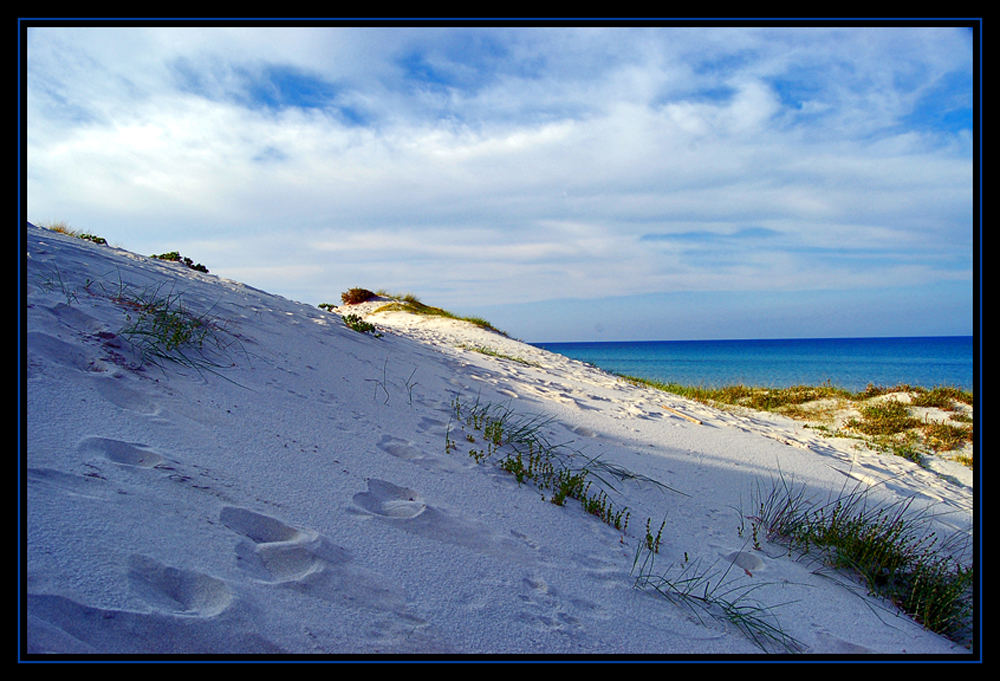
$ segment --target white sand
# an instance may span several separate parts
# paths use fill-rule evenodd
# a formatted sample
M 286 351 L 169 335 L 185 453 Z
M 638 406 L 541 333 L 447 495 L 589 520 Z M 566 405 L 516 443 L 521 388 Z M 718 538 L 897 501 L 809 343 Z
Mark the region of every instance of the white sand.
M 26 454 L 21 470 L 26 492 L 22 604 L 28 613 L 23 639 L 28 655 L 47 653 L 469 655 L 757 655 L 762 650 L 734 626 L 636 587 L 633 563 L 649 517 L 655 530 L 666 519 L 654 574 L 697 564 L 747 587 L 804 654 L 967 655 L 970 650 L 924 629 L 850 580 L 770 543 L 757 550 L 738 530 L 755 488 L 783 475 L 821 498 L 863 480 L 886 500 L 915 496 L 917 505 L 934 504 L 944 528 L 971 531 L 973 488 L 894 457 L 859 451 L 850 440 L 825 439 L 780 416 L 733 414 L 618 380 L 599 370 L 456 320 L 387 312 L 368 316 L 385 334 L 380 338 L 352 331 L 337 315 L 235 282 L 30 226 L 26 232 L 27 274 Z M 558 507 L 539 489 L 467 454 L 483 444 L 481 434 L 454 421 L 454 397 L 506 406 L 519 416 L 545 415 L 544 436 L 578 458 L 596 457 L 667 486 L 638 479 L 614 481 L 613 504 L 631 509 L 625 533 L 584 512 L 576 500 Z M 214 320 L 227 347 L 213 356 L 226 366 L 199 371 L 173 362 L 143 365 L 121 331 L 135 311 L 118 294 L 155 290 Z M 485 346 L 525 362 L 485 355 L 462 347 Z

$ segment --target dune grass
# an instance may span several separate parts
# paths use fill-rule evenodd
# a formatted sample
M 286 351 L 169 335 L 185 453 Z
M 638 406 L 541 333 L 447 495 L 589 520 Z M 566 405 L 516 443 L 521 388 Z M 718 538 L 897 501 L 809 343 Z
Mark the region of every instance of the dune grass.
M 473 316 L 459 316 L 442 308 L 426 305 L 415 296 L 409 293 L 399 297 L 388 294 L 384 295 L 394 300 L 376 309 L 372 313 L 396 311 L 400 311 L 418 315 L 435 316 L 463 321 L 473 324 L 481 328 L 506 336 L 505 332 L 497 328 L 485 319 Z
M 489 347 L 481 345 L 472 346 L 463 344 L 458 346 L 459 348 L 502 359 L 506 359 L 527 366 L 541 367 L 541 365 L 535 362 L 530 361 L 520 357 L 506 354 Z
M 853 392 L 826 383 L 819 386 L 798 385 L 786 388 L 776 388 L 735 385 L 712 388 L 661 382 L 628 375 L 618 375 L 621 379 L 633 384 L 650 387 L 716 406 L 733 406 L 777 413 L 794 419 L 819 423 L 813 427 L 827 431 L 829 435 L 860 439 L 877 451 L 898 455 L 920 464 L 927 454 L 953 452 L 972 442 L 974 434 L 972 417 L 958 411 L 958 405 L 975 406 L 973 393 L 956 388 L 944 386 L 929 389 L 912 385 L 881 386 L 868 385 L 863 391 Z M 911 410 L 920 406 L 954 412 L 949 423 L 918 418 Z M 847 409 L 856 411 L 857 415 L 846 420 L 836 430 L 829 427 L 837 412 Z M 895 393 L 909 396 L 909 404 L 894 398 Z M 959 461 L 971 467 L 972 458 L 962 456 Z
M 965 643 L 971 626 L 973 570 L 967 563 L 970 537 L 961 533 L 942 538 L 931 527 L 934 516 L 930 509 L 913 509 L 913 497 L 896 502 L 878 503 L 871 498 L 872 488 L 858 484 L 821 503 L 806 499 L 805 485 L 795 486 L 780 476 L 767 490 L 758 486 L 752 504 L 753 512 L 741 516 L 749 522 L 754 547 L 760 549 L 762 542 L 775 542 L 785 546 L 800 557 L 813 556 L 834 569 L 847 571 L 858 578 L 870 594 L 886 599 L 928 629 Z
M 100 245 L 108 245 L 105 238 L 71 228 L 65 221 L 59 221 L 58 222 L 48 223 L 41 225 L 45 228 L 55 232 L 82 239 L 87 240 Z
M 774 613 L 781 605 L 765 605 L 753 597 L 754 593 L 769 585 L 763 582 L 751 583 L 742 582 L 733 573 L 734 562 L 730 562 L 720 569 L 713 564 L 706 567 L 699 561 L 674 564 L 662 572 L 654 571 L 654 551 L 638 546 L 631 573 L 635 576 L 634 588 L 651 591 L 669 602 L 687 609 L 703 624 L 706 617 L 730 624 L 765 653 L 798 653 L 804 649 L 803 644 L 784 630 Z
M 377 338 L 382 337 L 383 334 L 379 332 L 374 324 L 364 321 L 360 316 L 353 314 L 347 314 L 342 317 L 345 324 L 350 328 L 360 333 L 369 333 Z
M 161 254 L 155 254 L 150 256 L 151 258 L 170 262 L 176 262 L 184 264 L 187 268 L 204 273 L 209 273 L 209 270 L 202 263 L 196 263 L 190 258 L 185 256 L 181 256 L 178 251 L 172 251 Z
M 464 402 L 457 396 L 452 402 L 455 419 L 462 428 L 469 428 L 474 432 L 465 434 L 466 441 L 480 446 L 469 450 L 469 455 L 480 464 L 496 458 L 498 467 L 513 476 L 519 484 L 532 484 L 555 505 L 563 506 L 571 499 L 577 500 L 585 511 L 625 534 L 632 514 L 629 508 L 615 503 L 609 495 L 617 490 L 612 480 L 643 480 L 666 490 L 671 489 L 662 483 L 568 449 L 565 445 L 553 445 L 543 434 L 544 427 L 551 422 L 550 418 L 516 415 L 509 407 L 478 401 Z M 640 540 L 654 553 L 659 550 L 664 525 L 654 534 L 651 528 L 651 519 L 647 519 L 645 534 Z M 457 451 L 458 445 L 452 440 L 450 428 L 446 436 L 446 452 Z
M 533 484 L 553 505 L 564 506 L 574 499 L 582 510 L 621 532 L 624 539 L 629 532 L 631 512 L 628 506 L 612 501 L 610 492 L 618 492 L 612 481 L 641 480 L 670 491 L 666 485 L 608 463 L 570 451 L 563 445 L 553 445 L 543 433 L 551 418 L 517 415 L 507 406 L 479 402 L 478 398 L 471 402 L 455 397 L 452 402 L 454 417 L 465 435 L 461 439 L 473 446 L 467 454 L 479 463 L 495 461 L 499 469 L 511 474 L 519 484 Z M 723 571 L 713 566 L 702 567 L 699 562 L 683 564 L 659 575 L 654 570 L 654 556 L 659 553 L 667 520 L 657 526 L 647 517 L 644 528 L 637 536 L 635 559 L 632 568 L 635 588 L 653 592 L 670 602 L 688 608 L 697 618 L 710 617 L 729 623 L 765 652 L 798 652 L 802 645 L 783 630 L 772 614 L 773 607 L 763 605 L 752 598 L 752 593 L 765 585 L 741 583 L 730 577 L 732 562 Z M 452 453 L 459 449 L 449 425 L 445 438 L 445 452 Z
M 119 332 L 139 353 L 142 362 L 162 367 L 164 361 L 172 362 L 196 369 L 213 371 L 226 365 L 224 361 L 236 340 L 223 338 L 223 329 L 220 321 L 205 313 L 198 314 L 185 307 L 179 294 L 169 291 L 164 293 L 161 286 L 139 292 L 123 287 L 111 300 L 126 310 L 126 324 Z

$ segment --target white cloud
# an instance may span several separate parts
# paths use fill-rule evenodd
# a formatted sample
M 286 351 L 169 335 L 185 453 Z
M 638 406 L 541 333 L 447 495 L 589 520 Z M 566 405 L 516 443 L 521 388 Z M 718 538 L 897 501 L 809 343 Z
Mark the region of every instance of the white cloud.
M 971 48 L 961 31 L 626 30 L 184 29 L 39 29 L 28 31 L 28 218 L 82 221 L 126 246 L 168 238 L 198 246 L 219 259 L 216 268 L 263 277 L 274 290 L 330 287 L 330 277 L 349 287 L 367 270 L 374 286 L 447 289 L 449 283 L 482 300 L 555 298 L 698 288 L 805 287 L 870 284 L 849 259 L 814 261 L 813 251 L 846 245 L 894 253 L 885 281 L 949 276 L 965 252 L 971 263 L 971 149 L 967 132 L 907 120 L 930 86 L 971 68 Z M 729 266 L 638 240 L 641 235 L 711 229 L 731 233 L 752 224 L 796 237 L 747 249 L 745 262 Z M 329 84 L 330 108 L 255 105 L 252 74 L 282 68 L 271 88 Z M 917 261 L 936 250 L 949 261 L 946 270 Z

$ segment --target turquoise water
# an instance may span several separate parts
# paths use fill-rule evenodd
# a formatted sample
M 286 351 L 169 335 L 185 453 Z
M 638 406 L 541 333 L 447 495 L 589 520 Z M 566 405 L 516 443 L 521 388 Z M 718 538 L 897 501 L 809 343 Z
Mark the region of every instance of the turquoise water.
M 974 391 L 974 339 L 970 336 L 950 337 L 859 338 L 616 342 L 536 343 L 538 347 L 593 364 L 607 371 L 666 382 L 709 387 L 737 384 L 773 387 L 788 387 L 794 385 L 816 385 L 829 382 L 835 386 L 854 391 L 862 390 L 870 383 L 882 386 L 905 384 L 924 387 L 951 386 Z

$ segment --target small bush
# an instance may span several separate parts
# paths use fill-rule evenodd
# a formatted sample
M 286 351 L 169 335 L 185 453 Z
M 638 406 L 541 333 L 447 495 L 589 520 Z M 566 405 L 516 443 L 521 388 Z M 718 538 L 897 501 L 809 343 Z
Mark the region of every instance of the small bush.
M 369 290 L 362 288 L 352 288 L 347 291 L 342 293 L 341 296 L 343 303 L 348 304 L 357 304 L 365 302 L 376 297 L 375 293 Z
M 196 264 L 191 258 L 181 256 L 178 251 L 173 251 L 157 255 L 155 254 L 150 257 L 155 259 L 174 262 L 180 262 L 190 269 L 208 274 L 209 270 L 205 266 L 199 263 Z
M 383 335 L 377 332 L 375 325 L 365 321 L 357 315 L 353 314 L 349 314 L 342 317 L 347 326 L 360 333 L 371 333 L 376 337 L 380 337 Z

